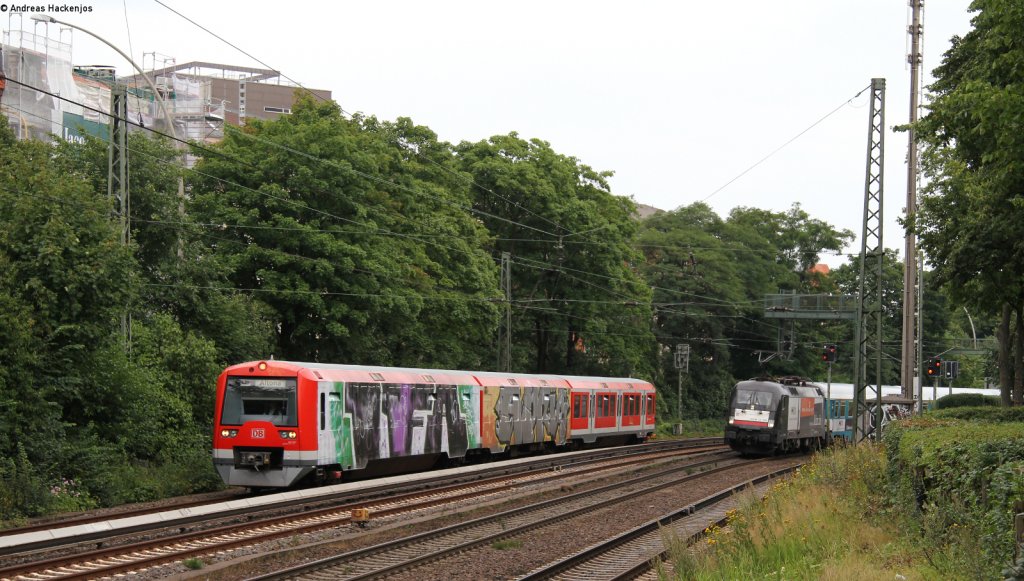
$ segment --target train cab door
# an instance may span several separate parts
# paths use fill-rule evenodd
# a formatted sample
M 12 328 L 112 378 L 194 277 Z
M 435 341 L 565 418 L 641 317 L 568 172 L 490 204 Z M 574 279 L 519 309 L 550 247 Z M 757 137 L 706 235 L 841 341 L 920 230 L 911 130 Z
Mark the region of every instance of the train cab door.
M 652 393 L 644 396 L 645 401 L 647 402 L 646 415 L 646 421 L 647 427 L 652 429 L 655 427 L 656 415 L 656 400 L 655 402 L 656 395 Z
M 318 412 L 317 417 L 318 439 L 317 455 L 318 465 L 325 466 L 337 464 L 344 468 L 353 468 L 353 454 L 351 436 L 351 417 L 345 414 L 343 392 L 339 384 L 331 382 L 320 382 L 318 392 Z

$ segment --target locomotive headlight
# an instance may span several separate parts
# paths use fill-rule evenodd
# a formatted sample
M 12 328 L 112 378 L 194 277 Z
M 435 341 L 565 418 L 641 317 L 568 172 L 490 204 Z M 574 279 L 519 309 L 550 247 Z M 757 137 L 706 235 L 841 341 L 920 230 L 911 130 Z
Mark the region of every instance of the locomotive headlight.
M 774 426 L 774 420 L 769 420 L 767 423 L 768 428 L 773 428 Z
M 730 417 L 728 422 L 730 425 L 734 425 L 735 419 L 736 418 Z
M 279 431 L 279 434 L 281 438 L 288 439 L 293 439 L 297 438 L 297 432 L 295 431 Z
M 236 430 L 222 429 L 220 433 L 221 437 L 228 438 L 232 438 L 236 436 L 237 436 L 238 431 Z
M 267 368 L 268 367 L 266 362 L 261 362 L 258 364 L 258 368 L 261 370 L 266 370 Z

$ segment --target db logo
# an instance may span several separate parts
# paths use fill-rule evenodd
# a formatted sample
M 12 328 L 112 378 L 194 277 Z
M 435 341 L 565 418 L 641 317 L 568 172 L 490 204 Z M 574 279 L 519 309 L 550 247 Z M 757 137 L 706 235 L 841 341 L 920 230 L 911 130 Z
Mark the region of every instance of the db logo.
M 251 431 L 251 436 L 254 438 L 258 438 L 260 439 L 265 438 L 265 428 L 253 428 Z

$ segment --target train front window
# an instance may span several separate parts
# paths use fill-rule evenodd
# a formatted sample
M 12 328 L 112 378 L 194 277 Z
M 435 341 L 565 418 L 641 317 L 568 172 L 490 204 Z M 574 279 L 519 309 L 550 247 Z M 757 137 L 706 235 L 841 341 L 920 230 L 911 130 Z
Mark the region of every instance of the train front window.
M 293 378 L 229 377 L 226 384 L 221 421 L 221 425 L 241 425 L 248 421 L 261 420 L 268 421 L 277 426 L 297 427 L 297 380 Z
M 769 392 L 745 390 L 737 390 L 735 404 L 734 408 L 756 410 L 764 410 L 771 411 L 773 395 Z

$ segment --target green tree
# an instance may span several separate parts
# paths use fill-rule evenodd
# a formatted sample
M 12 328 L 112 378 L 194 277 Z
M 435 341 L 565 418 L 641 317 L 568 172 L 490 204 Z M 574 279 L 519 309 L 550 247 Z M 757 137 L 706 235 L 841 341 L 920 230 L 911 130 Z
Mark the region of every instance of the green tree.
M 609 173 L 595 171 L 575 158 L 556 153 L 546 141 L 525 140 L 513 133 L 474 143 L 462 142 L 456 149 L 461 169 L 472 177 L 473 209 L 495 238 L 494 253 L 508 252 L 512 258 L 513 334 L 513 369 L 549 373 L 651 376 L 655 369 L 651 363 L 654 344 L 649 325 L 651 293 L 634 269 L 640 257 L 631 244 L 636 231 L 634 202 L 612 194 L 607 180 Z
M 181 211 L 183 200 L 178 191 L 179 177 L 191 175 L 181 167 L 181 153 L 165 140 L 153 138 L 145 132 L 131 132 L 128 137 L 128 172 L 130 176 L 130 238 L 139 269 L 138 300 L 128 308 L 134 319 L 148 320 L 154 314 L 169 313 L 185 328 L 214 342 L 221 365 L 267 356 L 272 350 L 273 339 L 271 318 L 265 306 L 248 295 L 217 290 L 229 285 L 226 258 L 207 249 L 218 242 L 219 226 L 197 223 Z M 54 161 L 66 174 L 85 180 L 97 192 L 106 192 L 108 176 L 108 142 L 87 136 L 85 144 L 63 142 L 57 143 Z
M 485 339 L 493 325 L 496 267 L 480 246 L 486 232 L 460 208 L 468 206 L 466 184 L 452 176 L 452 153 L 432 133 L 405 120 L 391 124 L 360 118 L 344 120 L 337 105 L 300 96 L 291 114 L 272 122 L 251 121 L 243 131 L 232 131 L 198 166 L 205 177 L 196 185 L 190 213 L 198 223 L 223 225 L 221 231 L 204 239 L 206 252 L 224 258 L 231 285 L 271 307 L 277 338 L 274 354 L 283 358 L 417 366 L 478 367 L 489 350 Z
M 962 38 L 954 37 L 941 65 L 935 70 L 936 81 L 929 87 L 933 95 L 928 114 L 917 123 L 917 137 L 926 145 L 921 166 L 929 179 L 914 227 L 941 283 L 946 285 L 953 300 L 977 313 L 997 314 L 1000 318 L 997 334 L 999 342 L 998 366 L 1004 404 L 1017 403 L 1024 401 L 1024 287 L 1019 274 L 1024 271 L 1024 254 L 1018 241 L 1024 238 L 1024 212 L 1018 198 L 1024 184 L 1024 133 L 1020 129 L 1024 120 L 1024 49 L 1019 40 L 1024 24 L 1024 6 L 1013 0 L 975 0 L 971 5 L 973 29 Z
M 674 385 L 677 378 L 673 354 L 676 344 L 689 344 L 691 352 L 689 371 L 684 381 L 683 416 L 689 418 L 720 417 L 725 410 L 727 396 L 735 380 L 732 368 L 734 346 L 741 346 L 743 356 L 750 357 L 756 347 L 761 345 L 759 336 L 752 345 L 749 337 L 739 337 L 735 332 L 737 319 L 752 305 L 747 303 L 740 271 L 742 267 L 721 237 L 727 225 L 706 204 L 698 203 L 670 212 L 656 214 L 643 221 L 638 245 L 646 254 L 642 273 L 654 292 L 655 313 L 654 326 L 661 353 L 659 360 L 668 400 L 676 401 Z M 676 405 L 667 412 L 675 417 Z

